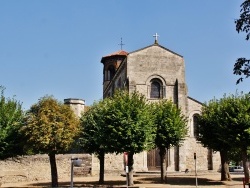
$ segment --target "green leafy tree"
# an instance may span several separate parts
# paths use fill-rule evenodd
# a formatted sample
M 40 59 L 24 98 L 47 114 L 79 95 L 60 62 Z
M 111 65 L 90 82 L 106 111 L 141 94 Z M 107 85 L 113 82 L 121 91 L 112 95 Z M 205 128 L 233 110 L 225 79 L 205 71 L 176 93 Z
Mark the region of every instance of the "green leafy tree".
M 51 169 L 52 187 L 58 187 L 58 178 L 55 154 L 67 152 L 70 148 L 73 142 L 79 131 L 79 119 L 70 108 L 69 106 L 62 103 L 50 96 L 45 96 L 40 99 L 36 104 L 32 105 L 25 118 L 25 123 L 21 130 L 21 132 L 25 135 L 28 144 L 28 148 L 32 149 L 36 153 L 44 153 L 49 155 Z
M 233 165 L 239 166 L 241 164 L 242 160 L 241 150 L 240 148 L 236 148 L 231 151 L 229 151 L 228 157 L 230 161 L 230 163 L 235 164 Z
M 82 117 L 82 130 L 80 134 L 79 141 L 80 145 L 88 152 L 97 154 L 100 161 L 100 176 L 99 183 L 102 183 L 104 180 L 103 176 L 104 172 L 104 157 L 105 153 L 121 153 L 128 152 L 128 170 L 129 168 L 128 184 L 133 186 L 133 155 L 153 147 L 155 135 L 155 130 L 153 124 L 152 114 L 150 112 L 145 96 L 135 92 L 129 94 L 127 91 L 117 91 L 114 96 L 94 104 Z
M 232 151 L 230 151 L 229 155 L 230 163 L 231 163 L 238 166 L 242 164 L 242 157 L 241 150 L 238 146 L 238 148 L 236 148 Z M 247 157 L 249 160 L 250 156 L 250 146 L 248 146 L 247 151 Z
M 199 121 L 200 127 L 200 135 L 199 139 L 204 146 L 211 148 L 216 151 L 220 151 L 222 168 L 221 173 L 221 180 L 231 180 L 230 174 L 228 168 L 229 154 L 236 150 L 240 149 L 244 166 L 245 177 L 248 181 L 249 177 L 249 173 L 248 169 L 246 165 L 247 155 L 247 149 L 249 145 L 250 141 L 250 110 L 249 95 L 240 95 L 236 95 L 224 96 L 222 99 L 218 100 L 215 99 L 210 101 L 207 105 L 204 105 Z
M 226 105 L 227 107 L 227 101 L 224 97 L 223 99 L 219 100 L 214 99 L 210 101 L 209 102 L 209 103 L 203 106 L 201 115 L 199 118 L 199 138 L 198 138 L 204 146 L 220 152 L 221 160 L 221 180 L 223 181 L 227 180 L 231 180 L 231 178 L 228 167 L 228 153 L 232 148 L 233 147 L 230 143 L 228 139 L 228 137 L 230 132 L 228 128 L 229 123 L 225 117 L 226 113 L 225 108 Z
M 170 149 L 170 147 L 174 146 L 178 146 L 182 140 L 183 140 L 187 133 L 187 122 L 186 118 L 181 112 L 181 111 L 172 101 L 168 100 L 162 100 L 157 103 L 154 103 L 153 106 L 154 121 L 156 128 L 156 132 L 155 145 L 159 150 L 160 157 L 161 163 L 161 182 L 163 183 L 167 181 L 166 172 L 166 162 L 165 160 L 166 150 Z
M 80 147 L 81 148 L 86 152 L 97 155 L 98 158 L 100 162 L 100 166 L 99 181 L 100 184 L 104 183 L 104 161 L 105 153 L 106 153 L 110 152 L 110 148 L 108 147 L 108 143 L 107 143 L 109 135 L 107 131 L 106 126 L 108 124 L 109 114 L 109 103 L 111 102 L 109 98 L 107 98 L 101 101 L 97 102 L 96 102 L 90 107 L 88 111 L 83 114 L 81 118 L 81 129 L 79 137 L 77 140 Z
M 14 157 L 14 156 L 23 154 L 23 152 L 22 137 L 18 131 L 20 128 L 24 116 L 24 112 L 23 112 L 21 103 L 16 100 L 17 99 L 11 98 L 7 98 L 4 96 L 4 92 L 5 88 L 2 86 L 0 86 L 0 90 L 1 94 L 0 99 L 0 159 L 2 159 L 10 157 Z
M 239 95 L 238 94 L 229 96 L 227 99 L 228 99 L 229 103 L 227 111 L 229 117 L 228 118 L 230 122 L 231 133 L 232 137 L 230 141 L 234 144 L 235 148 L 239 148 L 241 151 L 242 160 L 244 169 L 244 173 L 246 181 L 246 183 L 249 183 L 249 172 L 247 162 L 247 152 L 250 144 L 250 94 L 243 94 L 243 93 Z
M 236 31 L 239 33 L 242 32 L 246 33 L 246 40 L 249 40 L 250 36 L 250 2 L 249 0 L 245 0 L 241 5 L 241 11 L 240 9 L 241 15 L 240 13 L 240 18 L 235 20 L 236 27 Z M 245 75 L 245 76 L 247 79 L 250 75 L 250 59 L 249 59 L 242 57 L 237 59 L 233 70 L 235 75 Z M 240 77 L 237 81 L 236 83 L 238 84 L 239 82 L 243 81 L 243 77 Z
M 117 91 L 111 99 L 112 101 L 109 107 L 109 111 L 108 120 L 106 126 L 107 131 L 109 135 L 109 147 L 111 152 L 121 153 L 128 152 L 128 186 L 133 185 L 133 165 L 134 163 L 133 158 L 134 154 L 139 153 L 148 149 L 152 148 L 155 136 L 155 130 L 153 124 L 152 114 L 150 113 L 149 106 L 146 99 L 144 95 L 140 94 L 137 92 L 129 93 L 126 91 Z

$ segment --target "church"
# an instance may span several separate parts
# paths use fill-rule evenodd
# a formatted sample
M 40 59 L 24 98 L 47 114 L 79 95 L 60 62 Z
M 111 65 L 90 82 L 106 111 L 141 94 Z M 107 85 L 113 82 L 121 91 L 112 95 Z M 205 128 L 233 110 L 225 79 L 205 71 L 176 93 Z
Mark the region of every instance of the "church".
M 159 44 L 158 39 L 159 36 L 156 32 L 154 43 L 131 52 L 127 52 L 123 50 L 118 51 L 102 57 L 101 62 L 103 65 L 103 98 L 107 97 L 112 95 L 116 89 L 126 89 L 130 92 L 137 91 L 145 95 L 148 101 L 157 101 L 161 99 L 170 99 L 181 109 L 183 114 L 188 118 L 188 134 L 180 147 L 172 147 L 167 153 L 166 158 L 168 171 L 184 171 L 188 169 L 191 171 L 195 170 L 195 162 L 198 170 L 218 170 L 220 163 L 219 153 L 215 153 L 211 149 L 205 148 L 197 141 L 198 127 L 197 118 L 201 112 L 202 103 L 188 96 L 188 90 L 185 78 L 185 65 L 183 56 Z M 136 155 L 134 159 L 135 163 L 134 167 L 135 171 L 141 171 L 160 170 L 160 159 L 157 149 L 150 151 L 146 151 Z M 109 160 L 114 161 L 113 156 L 107 156 L 105 160 L 106 160 L 105 168 L 119 168 L 123 169 L 123 167 L 111 167 Z M 194 155 L 196 155 L 196 160 L 194 160 Z
M 188 96 L 188 91 L 185 76 L 185 65 L 183 56 L 159 44 L 157 34 L 154 34 L 155 40 L 151 45 L 129 52 L 121 50 L 102 57 L 101 62 L 103 65 L 103 98 L 111 96 L 117 88 L 126 89 L 130 92 L 137 91 L 145 95 L 148 100 L 153 102 L 163 99 L 170 99 L 180 108 L 188 120 L 188 133 L 181 145 L 177 147 L 173 147 L 167 151 L 166 160 L 167 172 L 175 172 L 196 171 L 206 171 L 210 170 L 215 171 L 219 170 L 220 162 L 220 153 L 204 147 L 197 141 L 198 131 L 198 123 L 197 118 L 201 112 L 202 103 Z M 14 182 L 22 180 L 21 177 L 29 181 L 50 179 L 50 176 L 45 176 L 50 169 L 49 162 L 47 158 L 49 156 L 45 155 L 24 156 L 17 160 L 8 159 L 7 161 L 0 161 L 0 171 L 2 182 L 4 177 L 6 182 Z M 140 172 L 160 171 L 160 160 L 158 150 L 154 150 L 141 152 L 134 155 L 134 172 Z M 78 172 L 88 176 L 90 174 L 95 175 L 99 175 L 100 164 L 98 158 L 94 155 L 83 153 L 73 154 L 84 161 L 83 167 L 78 167 Z M 119 175 L 124 173 L 124 158 L 123 154 L 116 155 L 114 154 L 105 154 L 105 174 Z M 68 165 L 72 158 L 72 154 L 57 155 L 58 171 L 61 177 L 67 178 L 70 173 L 70 169 Z M 78 117 L 88 108 L 83 99 L 69 98 L 63 102 L 71 107 Z

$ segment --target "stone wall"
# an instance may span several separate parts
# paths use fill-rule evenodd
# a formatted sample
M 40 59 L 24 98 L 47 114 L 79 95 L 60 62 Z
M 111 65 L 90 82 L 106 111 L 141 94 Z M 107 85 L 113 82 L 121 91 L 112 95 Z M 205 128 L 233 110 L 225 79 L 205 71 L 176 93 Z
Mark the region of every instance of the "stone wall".
M 4 183 L 28 181 L 51 181 L 51 175 L 49 159 L 48 155 L 34 155 L 32 156 L 25 156 L 14 158 L 9 158 L 5 160 L 0 161 L 0 184 Z M 71 157 L 82 159 L 83 163 L 80 167 L 74 167 L 74 176 L 87 176 L 92 175 L 99 176 L 99 161 L 96 156 L 87 154 L 67 154 L 63 155 L 61 154 L 56 156 L 58 175 L 58 179 L 65 179 L 70 181 L 71 169 Z M 195 148 L 195 139 L 189 138 L 184 145 L 185 146 L 180 148 L 180 150 L 184 150 L 185 155 L 180 154 L 180 170 L 182 171 L 188 168 L 192 171 L 194 170 L 194 166 L 193 153 L 196 152 L 197 154 L 197 164 L 198 170 L 207 170 L 207 158 L 208 154 L 206 149 L 201 146 Z M 114 175 L 119 175 L 124 173 L 123 154 L 116 155 L 114 154 L 105 154 L 105 174 Z M 134 155 L 134 171 L 148 171 L 147 164 L 147 151 Z M 212 153 L 213 163 L 213 170 L 218 170 L 220 162 L 219 157 L 219 153 Z M 171 164 L 167 171 L 175 171 L 174 166 L 175 166 L 174 155 L 174 150 L 171 153 Z M 182 159 L 183 156 L 186 159 Z
M 220 157 L 219 152 L 214 153 L 214 152 L 211 153 L 209 149 L 204 147 L 198 142 L 197 142 L 196 138 L 192 137 L 188 137 L 180 148 L 180 153 L 182 153 L 182 155 L 180 155 L 180 170 L 183 171 L 186 169 L 190 169 L 188 170 L 193 171 L 195 170 L 195 166 L 194 153 L 196 153 L 196 167 L 198 171 L 202 171 L 211 170 L 217 171 L 219 169 L 220 163 Z
M 9 158 L 5 160 L 0 160 L 0 182 L 4 183 L 11 182 L 34 181 L 51 180 L 51 173 L 50 168 L 49 155 L 42 155 L 22 156 L 15 158 Z M 91 174 L 91 168 L 92 156 L 88 154 L 66 154 L 64 155 L 60 154 L 56 156 L 57 168 L 58 174 L 58 178 L 69 179 L 70 181 L 71 169 L 71 157 L 77 157 L 83 161 L 82 167 L 74 167 L 74 176 L 86 176 Z
M 49 157 L 46 153 L 42 155 L 22 156 L 15 158 L 9 158 L 5 160 L 0 160 L 0 184 L 3 183 L 31 181 L 51 181 L 51 175 Z M 91 175 L 98 176 L 99 172 L 100 164 L 98 159 L 95 155 L 83 154 L 66 154 L 64 155 L 60 154 L 56 156 L 58 176 L 59 179 L 68 179 L 70 182 L 71 170 L 71 157 L 77 158 L 83 161 L 81 167 L 74 167 L 74 176 L 87 176 Z M 105 174 L 114 175 L 119 175 L 124 173 L 123 154 L 105 154 Z M 134 155 L 134 171 L 147 171 L 147 151 Z
M 105 157 L 105 174 L 118 175 L 123 174 L 124 172 L 124 158 L 123 154 L 106 154 Z M 134 166 L 134 171 L 138 171 L 142 172 L 144 171 L 148 171 L 147 164 L 147 152 L 145 151 L 134 155 L 134 163 L 133 168 Z M 92 160 L 92 175 L 98 175 L 100 166 L 99 161 L 97 157 L 93 155 Z

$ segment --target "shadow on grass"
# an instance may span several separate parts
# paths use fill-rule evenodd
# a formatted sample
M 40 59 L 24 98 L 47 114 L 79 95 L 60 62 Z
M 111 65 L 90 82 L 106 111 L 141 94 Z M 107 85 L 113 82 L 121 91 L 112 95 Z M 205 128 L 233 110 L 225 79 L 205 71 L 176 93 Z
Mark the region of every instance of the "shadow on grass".
M 98 181 L 94 181 L 88 182 L 80 181 L 74 182 L 74 187 L 111 187 L 115 186 L 126 187 L 126 182 L 123 180 L 108 180 L 103 184 L 99 184 Z M 196 185 L 196 181 L 195 177 L 168 177 L 167 179 L 167 183 L 165 184 L 172 185 L 180 185 L 178 186 L 187 185 L 194 186 Z M 134 181 L 135 187 L 139 187 L 141 183 L 142 184 L 162 184 L 160 180 L 160 177 L 140 177 L 142 178 L 138 178 L 134 179 Z M 211 186 L 215 186 L 224 185 L 224 183 L 220 181 L 217 181 L 205 178 L 199 178 L 199 176 L 197 180 L 199 186 L 204 186 L 202 185 Z M 51 184 L 48 182 L 44 183 L 38 183 L 30 184 L 30 186 L 47 187 L 51 187 Z M 68 181 L 64 181 L 66 182 L 59 182 L 59 187 L 70 187 L 70 182 Z M 237 181 L 242 181 L 242 179 L 238 178 L 240 179 L 234 180 Z

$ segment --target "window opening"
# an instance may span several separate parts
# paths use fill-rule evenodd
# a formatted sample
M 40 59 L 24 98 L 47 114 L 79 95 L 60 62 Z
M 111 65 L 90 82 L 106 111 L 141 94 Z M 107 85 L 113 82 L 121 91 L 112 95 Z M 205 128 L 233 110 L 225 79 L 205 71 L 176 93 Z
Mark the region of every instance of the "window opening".
M 161 81 L 157 79 L 153 79 L 151 82 L 150 89 L 150 98 L 154 98 L 156 99 L 163 98 L 164 92 L 165 94 L 165 89 L 162 85 Z
M 193 118 L 193 132 L 195 138 L 196 136 L 196 139 L 199 135 L 199 128 L 198 119 L 198 115 L 194 115 Z
M 113 76 L 114 78 L 115 72 L 115 68 L 113 66 L 109 66 L 107 73 L 107 80 L 112 80 Z

